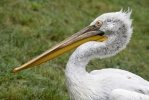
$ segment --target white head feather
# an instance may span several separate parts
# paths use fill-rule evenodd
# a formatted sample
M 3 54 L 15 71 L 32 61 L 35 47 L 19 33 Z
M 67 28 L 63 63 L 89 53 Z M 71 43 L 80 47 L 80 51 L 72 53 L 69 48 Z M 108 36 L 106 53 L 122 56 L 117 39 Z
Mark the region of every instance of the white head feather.
M 105 35 L 108 36 L 108 40 L 106 42 L 105 40 L 106 47 L 103 48 L 101 52 L 103 53 L 101 54 L 100 52 L 100 58 L 110 57 L 114 55 L 124 49 L 129 42 L 131 37 L 133 28 L 131 27 L 132 21 L 130 18 L 130 16 L 132 12 L 132 10 L 129 10 L 125 12 L 121 10 L 122 11 L 117 12 L 109 13 L 104 14 L 96 18 L 90 25 L 94 25 L 96 22 L 97 21 L 99 20 L 103 22 L 103 24 L 100 29 L 101 31 L 105 32 Z

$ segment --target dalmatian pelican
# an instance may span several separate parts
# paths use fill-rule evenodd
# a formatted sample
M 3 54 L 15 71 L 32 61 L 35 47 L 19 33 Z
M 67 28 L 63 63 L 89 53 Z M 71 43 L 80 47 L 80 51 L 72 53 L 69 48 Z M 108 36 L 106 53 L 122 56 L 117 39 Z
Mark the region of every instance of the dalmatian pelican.
M 103 14 L 95 19 L 90 25 L 58 44 L 32 60 L 19 67 L 14 69 L 13 72 L 16 72 L 30 67 L 35 66 L 52 59 L 56 57 L 77 47 L 77 48 L 71 56 L 66 66 L 65 74 L 66 78 L 66 84 L 70 100 L 149 100 L 149 82 L 141 77 L 130 72 L 124 70 L 111 68 L 98 70 L 94 70 L 90 72 L 86 72 L 86 66 L 91 59 L 95 58 L 99 58 L 101 59 L 113 56 L 117 54 L 119 52 L 124 49 L 129 42 L 132 34 L 133 29 L 131 25 L 132 21 L 130 17 L 132 11 L 130 10 L 126 11 L 120 10 L 122 11 L 107 13 Z

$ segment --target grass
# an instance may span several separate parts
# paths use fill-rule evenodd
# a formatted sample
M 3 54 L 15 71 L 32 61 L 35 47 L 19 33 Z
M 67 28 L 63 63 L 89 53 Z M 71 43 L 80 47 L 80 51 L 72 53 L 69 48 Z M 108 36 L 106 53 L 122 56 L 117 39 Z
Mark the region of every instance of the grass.
M 65 84 L 65 79 L 64 72 L 61 68 L 65 69 L 65 66 L 69 57 L 73 51 L 72 51 L 39 66 L 15 73 L 11 73 L 13 68 L 21 65 L 36 56 L 40 54 L 57 43 L 59 42 L 88 25 L 99 15 L 107 12 L 111 12 L 118 11 L 122 8 L 127 9 L 129 6 L 133 11 L 132 16 L 134 30 L 132 38 L 127 48 L 114 57 L 101 60 L 97 59 L 92 60 L 87 66 L 87 70 L 90 71 L 96 69 L 107 68 L 111 67 L 114 68 L 118 68 L 130 71 L 141 76 L 147 80 L 149 80 L 149 27 L 148 29 L 149 23 L 149 5 L 149 0 L 134 1 L 136 0 L 122 0 L 124 1 L 112 0 L 108 1 L 102 0 L 76 0 L 53 0 L 55 1 L 47 0 L 1 0 L 0 3 L 0 100 L 69 100 L 66 89 Z

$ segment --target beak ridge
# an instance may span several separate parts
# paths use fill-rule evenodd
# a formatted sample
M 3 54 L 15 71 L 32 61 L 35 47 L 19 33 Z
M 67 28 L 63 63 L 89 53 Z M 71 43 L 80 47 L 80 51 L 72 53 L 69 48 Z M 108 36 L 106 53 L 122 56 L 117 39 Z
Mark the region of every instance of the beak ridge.
M 101 21 L 98 21 L 94 24 L 96 25 L 92 25 L 85 28 L 68 38 L 52 48 L 48 50 L 42 54 L 38 56 L 32 60 L 17 68 L 15 68 L 14 67 L 13 72 L 17 72 L 17 71 L 25 69 L 31 67 L 38 65 L 45 62 L 58 56 L 77 47 L 82 44 L 88 41 L 101 41 L 101 42 L 107 39 L 107 37 L 102 35 L 104 35 L 104 32 L 100 31 L 99 28 L 101 27 L 102 23 Z

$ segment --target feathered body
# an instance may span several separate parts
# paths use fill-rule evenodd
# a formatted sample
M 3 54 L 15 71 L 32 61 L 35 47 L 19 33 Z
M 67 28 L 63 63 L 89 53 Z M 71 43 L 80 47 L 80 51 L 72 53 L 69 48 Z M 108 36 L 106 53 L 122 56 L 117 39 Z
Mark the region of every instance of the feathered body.
M 103 24 L 100 28 L 101 32 L 102 30 L 108 38 L 106 41 L 102 42 L 91 41 L 83 44 L 77 48 L 70 58 L 67 64 L 66 69 L 65 76 L 66 74 L 66 83 L 69 95 L 71 100 L 120 100 L 118 99 L 111 99 L 111 98 L 112 93 L 116 93 L 114 91 L 118 89 L 122 89 L 132 91 L 143 94 L 148 95 L 149 95 L 149 82 L 148 82 L 142 78 L 130 72 L 118 69 L 114 69 L 110 68 L 110 69 L 95 70 L 89 73 L 87 72 L 85 68 L 89 61 L 93 58 L 104 58 L 113 56 L 117 53 L 124 49 L 130 40 L 132 33 L 132 28 L 131 26 L 132 20 L 130 19 L 131 11 L 124 12 L 121 10 L 120 12 L 108 13 L 102 15 L 95 19 L 91 24 L 91 25 L 95 24 L 95 22 L 99 20 L 103 22 Z M 130 99 L 133 100 L 135 99 Z

